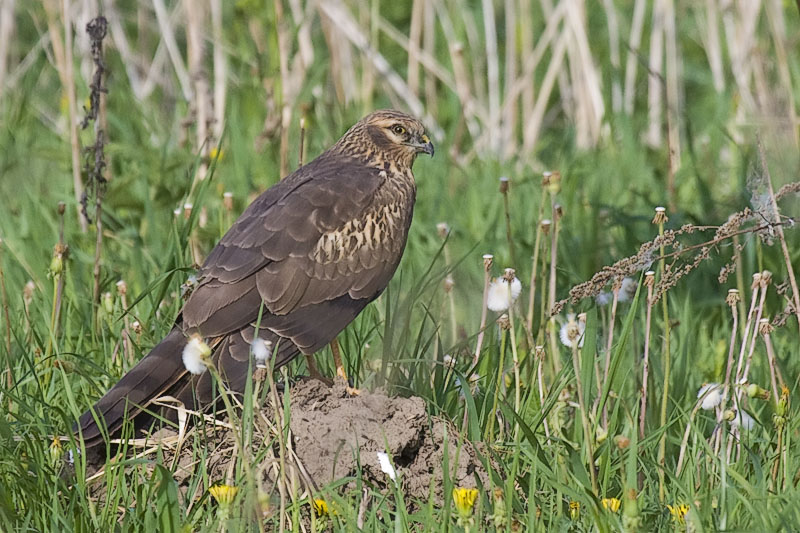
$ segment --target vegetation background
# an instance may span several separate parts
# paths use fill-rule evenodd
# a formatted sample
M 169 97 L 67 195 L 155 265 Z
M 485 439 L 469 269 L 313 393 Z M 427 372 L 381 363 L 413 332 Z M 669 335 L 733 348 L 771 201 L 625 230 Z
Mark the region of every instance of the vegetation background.
M 333 488 L 320 495 L 297 492 L 288 507 L 255 521 L 258 492 L 237 464 L 237 505 L 227 507 L 207 494 L 214 481 L 198 476 L 202 500 L 180 497 L 168 470 L 133 461 L 118 475 L 104 477 L 107 500 L 93 498 L 80 455 L 73 475 L 63 474 L 63 457 L 80 449 L 75 441 L 52 442 L 166 331 L 180 306 L 181 284 L 253 196 L 320 152 L 370 109 L 396 106 L 424 119 L 438 149 L 435 159 L 417 161 L 418 201 L 405 258 L 389 290 L 346 331 L 341 340 L 350 375 L 359 386 L 424 397 L 430 414 L 445 415 L 495 460 L 491 487 L 481 487 L 475 505 L 404 501 L 401 488 L 367 487 L 378 496 L 362 521 L 365 530 L 632 531 L 795 531 L 800 523 L 800 448 L 796 447 L 800 338 L 796 311 L 800 237 L 790 217 L 797 216 L 800 74 L 800 5 L 782 0 L 482 0 L 273 0 L 101 0 L 0 1 L 0 406 L 0 529 L 7 531 L 220 530 L 354 529 L 361 495 Z M 484 284 L 513 267 L 524 289 L 505 319 L 485 309 Z M 102 47 L 102 90 L 90 99 L 96 66 L 86 25 L 100 13 L 109 21 Z M 308 524 L 310 500 L 324 496 L 336 510 Z M 596 273 L 595 281 L 551 317 L 548 310 Z M 328 351 L 316 356 L 323 372 L 332 373 Z M 95 107 L 98 117 L 82 129 L 83 116 Z M 299 359 L 288 374 L 307 372 Z M 89 219 L 80 213 L 84 190 Z

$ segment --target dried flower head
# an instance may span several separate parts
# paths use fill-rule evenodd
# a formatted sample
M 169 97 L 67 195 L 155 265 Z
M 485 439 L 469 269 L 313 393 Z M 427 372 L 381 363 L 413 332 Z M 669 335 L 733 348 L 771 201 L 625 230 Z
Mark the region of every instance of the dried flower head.
M 552 223 L 553 222 L 549 219 L 543 219 L 540 223 L 541 229 L 543 234 L 546 236 L 549 234 Z
M 726 298 L 726 303 L 732 307 L 736 306 L 741 299 L 739 293 L 738 289 L 729 289 L 728 294 Z
M 768 318 L 763 318 L 759 320 L 758 329 L 759 333 L 763 336 L 767 336 L 771 334 L 774 330 L 774 328 L 770 322 Z
M 211 353 L 211 350 L 207 343 L 197 334 L 193 334 L 184 348 L 182 355 L 183 364 L 189 372 L 196 375 L 200 375 L 206 371 Z
M 227 191 L 223 193 L 223 207 L 224 207 L 226 211 L 231 212 L 233 209 L 233 193 Z
M 493 255 L 491 254 L 484 254 L 483 256 L 483 260 L 484 270 L 488 272 L 490 270 L 493 263 Z
M 451 292 L 454 287 L 455 283 L 453 278 L 452 275 L 448 274 L 445 279 L 443 283 L 443 288 L 446 293 L 447 293 Z
M 123 280 L 119 280 L 116 284 L 117 290 L 120 295 L 126 295 L 127 293 L 127 285 L 125 281 Z
M 655 207 L 655 213 L 654 217 L 652 221 L 653 224 L 663 224 L 667 222 L 668 218 L 666 215 L 666 208 L 661 206 Z
M 436 224 L 437 232 L 438 234 L 441 239 L 445 239 L 450 233 L 450 229 L 449 225 L 445 222 L 441 222 Z
M 505 194 L 508 192 L 509 186 L 509 179 L 504 176 L 499 178 L 500 185 L 499 187 L 499 191 L 501 194 Z
M 183 208 L 184 219 L 189 219 L 191 215 L 193 207 L 192 203 L 186 202 L 188 203 L 184 203 Z

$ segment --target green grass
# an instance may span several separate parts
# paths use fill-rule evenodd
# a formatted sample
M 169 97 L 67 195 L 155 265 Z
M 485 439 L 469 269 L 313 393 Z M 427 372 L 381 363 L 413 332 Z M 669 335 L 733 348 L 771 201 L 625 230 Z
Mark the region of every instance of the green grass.
M 447 437 L 481 443 L 492 485 L 480 488 L 472 531 L 510 531 L 516 521 L 523 531 L 719 531 L 794 531 L 800 523 L 798 420 L 799 341 L 796 317 L 771 333 L 779 370 L 788 387 L 789 405 L 779 443 L 774 400 L 748 399 L 747 408 L 757 422 L 734 449 L 729 463 L 707 444 L 716 424 L 713 411 L 692 412 L 702 383 L 723 381 L 733 320 L 725 299 L 729 288 L 738 288 L 735 273 L 722 285 L 716 278 L 734 250 L 729 239 L 711 248 L 711 257 L 667 292 L 671 365 L 665 423 L 660 418 L 664 379 L 664 324 L 661 301 L 652 308 L 648 412 L 643 440 L 637 434 L 647 305 L 645 286 L 634 301 L 619 304 L 608 381 L 598 390 L 592 361 L 604 362 L 610 308 L 586 299 L 566 309 L 587 314 L 587 328 L 578 363 L 585 404 L 607 406 L 607 423 L 590 419 L 598 491 L 593 489 L 570 349 L 558 342 L 553 354 L 539 309 L 547 274 L 538 281 L 533 339 L 545 347 L 543 400 L 537 382 L 538 361 L 523 328 L 540 203 L 549 218 L 550 198 L 541 185 L 542 170 L 559 170 L 563 179 L 554 200 L 563 207 L 557 261 L 557 300 L 605 266 L 632 254 L 659 233 L 651 222 L 654 207 L 674 201 L 667 230 L 687 224 L 722 225 L 730 214 L 750 205 L 749 177 L 761 174 L 753 129 L 742 128 L 742 142 L 734 142 L 731 125 L 738 104 L 734 86 L 715 92 L 701 40 L 698 13 L 687 9 L 679 23 L 685 83 L 682 122 L 683 156 L 673 199 L 667 194 L 668 148 L 649 149 L 640 139 L 647 121 L 645 77 L 639 76 L 635 114 L 605 114 L 609 132 L 595 149 L 579 150 L 574 126 L 563 112 L 552 111 L 535 151 L 504 158 L 481 152 L 462 166 L 448 153 L 459 126 L 460 103 L 451 89 L 437 84 L 436 119 L 445 131 L 435 158 L 416 161 L 418 199 L 406 254 L 391 287 L 340 336 L 348 371 L 359 386 L 424 398 L 429 413 L 452 420 L 461 433 Z M 124 309 L 114 284 L 122 278 L 128 285 L 128 320 L 141 323 L 141 334 L 134 334 L 132 360 L 137 360 L 168 331 L 180 307 L 180 287 L 192 268 L 190 238 L 205 255 L 252 196 L 279 180 L 279 136 L 256 142 L 269 113 L 263 84 L 280 91 L 274 12 L 243 1 L 226 8 L 225 41 L 231 54 L 223 154 L 202 186 L 191 189 L 198 160 L 191 131 L 179 142 L 188 104 L 161 87 L 144 101 L 135 100 L 118 53 L 109 52 L 108 110 L 110 182 L 103 206 L 104 236 L 100 292 L 111 292 L 110 309 L 96 311 L 92 301 L 95 230 L 80 233 L 72 190 L 70 148 L 57 73 L 42 52 L 0 103 L 0 231 L 6 318 L 0 318 L 0 379 L 0 531 L 235 531 L 278 530 L 279 518 L 274 511 L 259 524 L 253 513 L 258 502 L 277 506 L 278 493 L 260 494 L 243 455 L 235 464 L 236 503 L 224 512 L 206 490 L 214 482 L 202 468 L 207 456 L 202 436 L 187 442 L 198 462 L 186 495 L 178 492 L 172 461 L 129 458 L 99 480 L 106 498 L 97 498 L 74 439 L 54 450 L 52 435 L 68 435 L 75 418 L 134 364 L 123 356 Z M 318 19 L 311 27 L 316 57 L 291 108 L 289 162 L 296 166 L 300 115 L 307 119 L 306 159 L 321 153 L 369 108 L 394 105 L 380 85 L 367 100 L 339 103 L 330 74 L 329 55 Z M 521 408 L 515 412 L 511 336 L 501 341 L 492 311 L 479 365 L 470 368 L 482 311 L 483 253 L 494 254 L 493 277 L 514 266 L 524 287 L 513 322 L 521 379 Z M 412 501 L 400 491 L 366 486 L 373 498 L 363 528 L 369 531 L 464 530 L 452 502 Z M 788 301 L 775 288 L 788 279 L 780 246 L 742 235 L 742 297 L 750 304 L 749 276 L 766 269 L 773 273 L 763 315 L 779 316 Z M 354 531 L 363 482 L 356 476 L 323 488 L 321 494 L 337 511 L 326 522 L 335 531 Z M 797 179 L 797 152 L 787 137 L 764 136 L 774 187 Z M 55 277 L 49 273 L 53 248 L 59 238 L 58 202 L 65 202 L 64 239 L 69 248 L 58 328 L 52 328 Z M 41 8 L 19 9 L 15 50 L 30 49 L 39 38 Z M 604 80 L 611 76 L 605 18 L 592 14 L 587 24 L 598 37 L 593 51 Z M 757 336 L 749 381 L 770 390 L 770 372 L 763 337 Z M 512 262 L 498 177 L 509 176 L 511 232 L 518 264 Z M 405 77 L 406 54 L 383 36 L 378 48 Z M 398 3 L 382 15 L 407 34 L 410 14 Z M 800 238 L 795 227 L 784 228 L 792 264 L 800 265 Z M 674 522 L 666 505 L 689 504 L 686 527 Z M 128 31 L 153 35 L 155 28 L 135 28 L 135 8 L 123 5 Z M 309 516 L 308 500 L 289 500 L 288 517 Z M 250 33 L 249 18 L 263 27 L 268 43 L 262 49 Z M 435 57 L 449 68 L 447 44 L 437 32 Z M 683 471 L 675 473 L 686 424 L 690 424 Z M 686 246 L 709 240 L 714 231 L 680 236 Z M 796 195 L 780 202 L 784 216 L 798 216 Z M 799 83 L 797 51 L 791 50 L 788 68 L 795 86 Z M 254 443 L 251 459 L 263 458 L 274 441 Z M 453 278 L 454 317 L 442 282 L 448 274 Z M 328 348 L 316 357 L 324 373 L 333 374 Z M 62 452 L 77 454 L 74 471 L 63 472 Z M 622 500 L 617 514 L 603 510 L 602 497 Z M 194 205 L 190 220 L 172 213 L 188 201 Z M 222 192 L 234 193 L 233 214 L 223 209 Z M 242 428 L 256 416 L 247 394 Z M 436 231 L 439 221 L 449 224 L 451 232 L 445 244 Z M 769 44 L 767 23 L 758 23 L 758 42 Z M 307 372 L 301 357 L 287 369 L 289 375 Z M 787 27 L 798 24 L 797 11 L 786 4 Z M 466 40 L 466 18 L 455 20 L 457 34 Z M 451 375 L 442 363 L 445 353 L 457 359 Z M 89 95 L 85 81 L 78 80 L 78 101 Z M 664 468 L 659 466 L 659 443 L 665 438 Z M 35 286 L 26 304 L 23 289 L 30 279 Z M 243 429 L 241 442 L 253 445 L 254 435 Z M 478 386 L 459 388 L 475 372 Z M 92 141 L 91 127 L 80 135 L 84 145 Z M 779 450 L 784 452 L 777 475 L 773 470 Z M 453 483 L 446 477 L 440 481 L 448 495 Z M 205 228 L 199 226 L 201 208 L 207 212 Z M 482 24 L 480 7 L 468 10 Z M 723 430 L 723 450 L 732 436 Z M 496 404 L 502 424 L 491 416 Z M 610 110 L 607 83 L 603 95 Z

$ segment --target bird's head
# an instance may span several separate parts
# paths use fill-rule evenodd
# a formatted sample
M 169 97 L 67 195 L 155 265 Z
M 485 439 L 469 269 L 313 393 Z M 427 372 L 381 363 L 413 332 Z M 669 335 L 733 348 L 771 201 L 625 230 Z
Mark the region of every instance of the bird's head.
M 393 110 L 379 110 L 368 115 L 351 128 L 339 142 L 340 146 L 355 155 L 376 156 L 396 161 L 401 164 L 411 165 L 418 154 L 423 153 L 433 156 L 434 152 L 434 146 L 425 132 L 425 128 L 420 121 L 405 113 Z

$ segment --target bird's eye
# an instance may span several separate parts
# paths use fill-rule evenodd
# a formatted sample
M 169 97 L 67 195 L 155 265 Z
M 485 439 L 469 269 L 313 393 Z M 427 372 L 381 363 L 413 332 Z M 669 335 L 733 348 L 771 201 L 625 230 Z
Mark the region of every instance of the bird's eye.
M 403 135 L 406 131 L 404 127 L 398 124 L 394 124 L 396 125 L 392 126 L 392 130 L 395 134 L 399 135 Z

